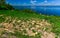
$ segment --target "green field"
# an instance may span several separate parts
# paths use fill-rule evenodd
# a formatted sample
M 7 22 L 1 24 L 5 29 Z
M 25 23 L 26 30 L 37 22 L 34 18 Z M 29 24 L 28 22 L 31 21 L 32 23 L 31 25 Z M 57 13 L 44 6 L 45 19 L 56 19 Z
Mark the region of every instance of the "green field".
M 43 35 L 42 32 L 44 33 L 45 31 L 49 33 L 51 33 L 51 32 L 55 34 L 55 38 L 58 38 L 58 37 L 60 38 L 59 36 L 60 36 L 60 16 L 53 16 L 53 15 L 49 16 L 48 15 L 39 14 L 35 12 L 32 12 L 32 11 L 24 11 L 22 10 L 21 11 L 19 10 L 19 11 L 18 10 L 0 10 L 0 29 L 1 31 L 0 31 L 0 36 L 1 36 L 1 38 L 4 38 L 5 36 L 2 35 L 6 35 L 6 38 L 41 38 L 42 35 Z M 31 26 L 34 27 L 34 25 L 37 25 L 37 21 L 39 21 L 39 22 L 44 22 L 43 24 L 44 24 L 43 26 L 41 26 L 41 30 L 42 32 L 40 32 L 34 36 L 32 35 L 27 34 L 27 35 L 22 34 L 25 33 L 26 30 L 25 30 L 25 28 L 23 29 L 23 31 L 19 31 L 20 27 L 17 28 L 15 28 L 15 26 L 19 26 L 20 25 L 21 26 L 21 24 L 20 23 L 23 23 L 23 24 L 25 23 L 28 24 L 28 22 L 27 21 L 29 21 L 29 26 L 27 28 L 30 28 Z M 15 24 L 15 25 L 13 25 L 13 27 L 11 26 L 11 30 L 10 31 L 8 30 L 10 27 L 9 26 L 7 26 L 8 24 Z M 45 26 L 45 22 L 49 24 Z M 37 30 L 33 30 L 33 32 L 37 31 Z M 10 32 L 11 30 L 14 30 L 14 31 Z M 33 26 L 32 26 L 32 23 L 33 23 Z M 48 26 L 50 24 L 50 26 Z M 7 28 L 6 30 L 5 28 Z M 6 26 L 3 25 L 6 25 Z M 49 34 L 46 34 L 49 35 Z M 17 22 L 17 21 L 19 21 Z M 7 23 L 9 23 L 7 24 Z M 2 29 L 4 29 L 2 30 Z M 43 30 L 43 29 L 45 29 Z M 14 21 L 15 21 L 15 22 Z M 20 21 L 21 21 L 21 22 Z M 32 21 L 33 21 L 33 22 Z M 46 21 L 47 21 L 47 22 Z M 13 23 L 14 22 L 14 23 Z M 6 23 L 6 24 L 5 24 Z M 35 23 L 35 24 L 34 23 Z M 7 24 L 7 25 L 6 25 Z M 7 27 L 6 27 L 7 26 Z M 30 27 L 29 27 L 30 26 Z M 24 32 L 23 32 L 24 31 Z M 7 37 L 8 36 L 8 37 Z M 13 37 L 14 36 L 14 37 Z

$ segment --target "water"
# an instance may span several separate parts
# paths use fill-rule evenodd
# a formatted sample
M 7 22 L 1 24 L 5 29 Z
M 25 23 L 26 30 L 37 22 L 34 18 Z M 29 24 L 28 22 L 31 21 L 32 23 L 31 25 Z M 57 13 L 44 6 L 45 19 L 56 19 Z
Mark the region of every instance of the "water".
M 25 8 L 30 9 L 37 12 L 38 13 L 40 13 L 48 15 L 55 15 L 60 16 L 60 6 L 14 6 L 14 8 L 22 10 L 23 9 L 27 9 Z

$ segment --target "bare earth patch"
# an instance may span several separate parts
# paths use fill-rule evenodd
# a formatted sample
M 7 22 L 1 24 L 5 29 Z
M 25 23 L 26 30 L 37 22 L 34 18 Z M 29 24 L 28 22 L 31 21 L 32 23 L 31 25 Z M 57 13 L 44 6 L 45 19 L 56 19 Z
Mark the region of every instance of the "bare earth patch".
M 42 34 L 41 38 L 55 38 L 55 34 L 51 32 L 50 33 L 46 32 L 43 32 L 43 36 Z

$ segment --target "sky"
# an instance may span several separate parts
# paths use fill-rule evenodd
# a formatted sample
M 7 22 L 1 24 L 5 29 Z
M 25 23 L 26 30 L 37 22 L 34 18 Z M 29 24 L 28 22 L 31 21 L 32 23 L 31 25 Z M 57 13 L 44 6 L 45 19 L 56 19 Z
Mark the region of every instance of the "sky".
M 8 3 L 12 5 L 60 5 L 60 0 L 6 0 L 6 3 Z

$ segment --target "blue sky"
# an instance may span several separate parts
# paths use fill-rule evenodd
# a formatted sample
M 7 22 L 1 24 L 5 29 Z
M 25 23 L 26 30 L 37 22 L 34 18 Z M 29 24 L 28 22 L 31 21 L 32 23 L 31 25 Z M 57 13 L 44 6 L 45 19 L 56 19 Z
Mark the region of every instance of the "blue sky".
M 8 3 L 12 5 L 18 5 L 27 4 L 25 5 L 30 4 L 42 4 L 40 5 L 45 4 L 52 4 L 50 5 L 55 4 L 60 4 L 60 0 L 6 0 L 6 3 Z

